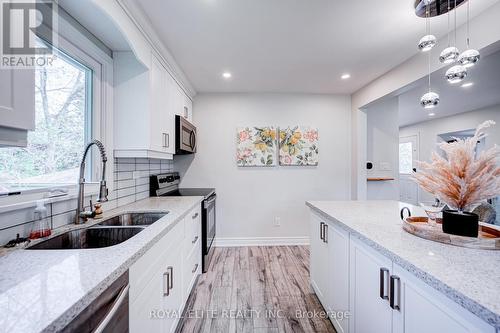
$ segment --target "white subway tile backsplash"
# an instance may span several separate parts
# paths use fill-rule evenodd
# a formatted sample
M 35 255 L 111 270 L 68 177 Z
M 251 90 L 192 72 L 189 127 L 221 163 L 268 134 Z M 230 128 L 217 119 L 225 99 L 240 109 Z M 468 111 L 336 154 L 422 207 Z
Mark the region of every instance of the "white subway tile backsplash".
M 132 187 L 134 187 L 136 184 L 134 179 L 127 179 L 129 180 L 125 180 L 117 181 L 115 190 L 122 189 Z
M 145 164 L 147 163 L 137 163 L 136 165 L 136 169 L 134 170 L 139 171 L 145 171 L 150 169 L 150 165 L 149 163 Z
M 131 179 L 133 178 L 133 173 L 131 172 L 116 172 L 115 175 L 115 180 L 118 181 L 122 180 Z
M 135 192 L 137 193 L 142 192 L 149 191 L 149 184 L 143 184 L 145 185 L 140 185 L 136 186 Z
M 117 198 L 120 199 L 120 198 L 128 196 L 133 195 L 136 193 L 135 187 L 130 187 L 132 188 L 118 189 L 116 190 L 117 194 Z
M 146 192 L 142 192 L 136 193 L 136 201 L 147 198 L 150 196 L 149 193 L 149 191 L 144 191 Z
M 135 171 L 135 164 L 121 163 L 117 164 L 115 164 L 115 172 L 122 172 L 131 171 Z
M 138 185 L 143 185 L 148 184 L 149 186 L 149 177 L 144 177 L 142 178 L 137 178 L 135 181 L 137 186 Z
M 52 228 L 55 229 L 61 227 L 70 223 L 74 222 L 76 217 L 76 210 L 72 211 L 70 211 L 65 213 L 52 216 Z

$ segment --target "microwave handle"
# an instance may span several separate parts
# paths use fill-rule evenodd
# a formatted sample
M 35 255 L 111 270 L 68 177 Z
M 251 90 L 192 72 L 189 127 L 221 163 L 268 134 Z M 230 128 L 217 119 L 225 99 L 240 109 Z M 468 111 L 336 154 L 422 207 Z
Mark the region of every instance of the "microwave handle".
M 196 145 L 196 138 L 195 131 L 193 130 L 191 130 L 190 135 L 190 145 L 193 150 L 195 149 Z
M 117 297 L 117 298 L 111 309 L 106 316 L 100 323 L 93 333 L 103 333 L 109 323 L 113 318 L 125 300 L 129 290 L 130 286 L 128 283 L 121 291 Z

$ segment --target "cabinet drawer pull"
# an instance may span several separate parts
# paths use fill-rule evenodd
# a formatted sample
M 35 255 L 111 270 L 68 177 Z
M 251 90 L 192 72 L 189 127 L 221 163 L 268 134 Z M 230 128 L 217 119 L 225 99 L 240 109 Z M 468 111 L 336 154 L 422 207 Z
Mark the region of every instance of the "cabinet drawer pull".
M 168 282 L 169 292 L 172 288 L 173 290 L 173 268 L 174 267 L 170 266 L 168 267 L 167 268 L 167 272 L 169 272 L 169 278 Z
M 386 280 L 386 276 L 388 276 L 389 272 L 390 271 L 386 268 L 380 268 L 380 276 L 379 280 L 380 288 L 379 286 L 380 298 L 381 298 L 385 300 L 388 300 L 389 298 L 386 291 L 387 284 Z
M 324 243 L 328 243 L 328 225 L 325 223 L 324 222 L 323 229 L 323 239 Z
M 166 148 L 166 133 L 162 133 L 162 147 L 165 148 Z
M 323 228 L 324 222 L 321 222 L 320 225 L 320 239 L 323 240 L 324 240 L 323 235 L 324 230 Z
M 395 310 L 400 311 L 400 296 L 401 284 L 400 279 L 399 277 L 395 275 L 391 275 L 390 278 L 390 307 Z M 396 290 L 395 286 L 396 280 L 398 285 Z
M 192 219 L 196 219 L 199 215 L 199 213 L 195 213 L 192 217 Z
M 195 244 L 197 241 L 199 237 L 197 236 L 196 235 L 192 242 L 192 244 Z
M 169 133 L 165 133 L 166 135 L 166 147 L 167 149 L 170 145 L 170 140 L 169 135 L 170 137 Z
M 163 292 L 163 296 L 169 296 L 170 292 L 170 281 L 169 272 L 164 272 L 163 275 Z M 167 281 L 166 286 L 166 292 L 165 289 L 165 277 L 167 278 L 166 281 Z
M 199 265 L 197 264 L 195 264 L 194 269 L 193 267 L 192 273 L 195 273 L 197 270 Z

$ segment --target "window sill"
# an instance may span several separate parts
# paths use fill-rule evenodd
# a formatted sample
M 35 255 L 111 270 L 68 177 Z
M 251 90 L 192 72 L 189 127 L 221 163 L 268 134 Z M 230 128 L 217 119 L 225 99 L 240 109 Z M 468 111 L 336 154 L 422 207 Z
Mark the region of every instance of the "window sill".
M 11 211 L 28 208 L 35 207 L 37 200 L 44 200 L 48 203 L 52 203 L 69 200 L 76 199 L 78 195 L 78 185 L 74 185 L 54 186 L 43 189 L 36 189 L 24 191 L 20 194 L 0 197 L 0 214 Z M 85 187 L 85 195 L 97 195 L 99 191 L 99 183 L 87 183 Z M 51 190 L 55 189 L 60 189 L 68 192 L 62 195 L 50 196 Z

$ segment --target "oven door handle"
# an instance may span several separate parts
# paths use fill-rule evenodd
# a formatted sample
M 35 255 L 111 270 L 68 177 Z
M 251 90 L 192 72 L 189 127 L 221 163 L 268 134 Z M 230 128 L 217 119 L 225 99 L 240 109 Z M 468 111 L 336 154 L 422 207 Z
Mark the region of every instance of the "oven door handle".
M 204 208 L 208 208 L 211 205 L 216 201 L 216 196 L 215 194 L 213 195 L 209 198 L 209 200 L 204 201 Z
M 109 312 L 94 331 L 94 333 L 103 333 L 109 323 L 113 318 L 125 300 L 125 299 L 128 294 L 128 293 L 130 286 L 128 283 L 121 291 L 117 297 L 117 298 Z

